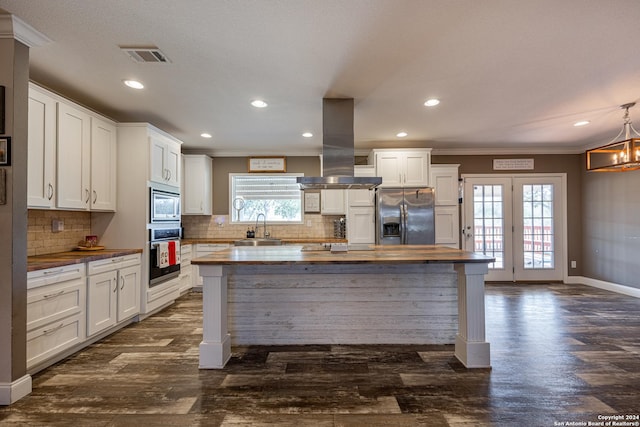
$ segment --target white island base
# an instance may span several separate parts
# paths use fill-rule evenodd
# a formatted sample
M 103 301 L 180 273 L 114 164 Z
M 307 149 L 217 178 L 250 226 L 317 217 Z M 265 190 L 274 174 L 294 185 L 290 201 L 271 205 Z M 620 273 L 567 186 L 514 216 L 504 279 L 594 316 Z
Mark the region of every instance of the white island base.
M 202 258 L 198 266 L 203 279 L 203 340 L 200 346 L 199 368 L 204 369 L 222 369 L 230 358 L 232 339 L 234 345 L 335 344 L 455 344 L 455 356 L 468 368 L 490 368 L 490 344 L 485 340 L 484 275 L 488 272 L 487 263 L 473 262 L 360 263 L 309 263 L 299 262 L 287 264 L 249 263 L 222 264 L 205 262 L 208 258 Z

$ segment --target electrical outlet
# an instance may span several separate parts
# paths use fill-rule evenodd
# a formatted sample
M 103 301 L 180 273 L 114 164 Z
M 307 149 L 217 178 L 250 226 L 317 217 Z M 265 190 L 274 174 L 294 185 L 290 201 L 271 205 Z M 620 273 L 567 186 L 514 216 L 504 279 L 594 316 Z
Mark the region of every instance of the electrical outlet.
M 577 262 L 574 260 L 572 260 L 571 263 L 571 268 L 577 268 Z
M 64 231 L 64 221 L 62 220 L 58 220 L 54 219 L 53 221 L 52 219 L 52 232 L 57 233 L 55 232 L 60 232 Z

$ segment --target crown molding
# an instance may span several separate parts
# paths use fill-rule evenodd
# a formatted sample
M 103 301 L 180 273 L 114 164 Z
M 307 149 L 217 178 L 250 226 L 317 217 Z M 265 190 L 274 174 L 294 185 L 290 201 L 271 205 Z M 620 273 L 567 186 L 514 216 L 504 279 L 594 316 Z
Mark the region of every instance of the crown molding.
M 30 48 L 43 46 L 52 42 L 51 39 L 28 24 L 16 16 L 5 14 L 0 16 L 0 39 L 14 39 L 24 44 Z

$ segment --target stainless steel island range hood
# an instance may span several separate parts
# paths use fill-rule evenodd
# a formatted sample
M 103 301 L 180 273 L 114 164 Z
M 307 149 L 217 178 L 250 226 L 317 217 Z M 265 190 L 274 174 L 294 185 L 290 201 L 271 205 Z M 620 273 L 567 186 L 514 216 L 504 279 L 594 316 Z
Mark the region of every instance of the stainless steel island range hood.
M 323 98 L 323 142 L 322 163 L 323 177 L 298 177 L 297 182 L 302 190 L 319 189 L 369 189 L 374 188 L 382 183 L 382 177 L 354 177 L 354 133 L 353 129 L 354 117 L 354 100 L 350 98 Z

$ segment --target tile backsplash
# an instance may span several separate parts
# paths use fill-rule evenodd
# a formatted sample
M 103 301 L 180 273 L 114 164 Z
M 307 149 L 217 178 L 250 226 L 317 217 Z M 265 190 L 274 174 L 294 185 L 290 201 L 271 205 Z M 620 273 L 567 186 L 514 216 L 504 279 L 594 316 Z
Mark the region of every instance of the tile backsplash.
M 38 210 L 28 209 L 28 216 L 27 243 L 27 256 L 41 255 L 72 250 L 78 245 L 78 242 L 84 240 L 85 236 L 91 234 L 91 212 L 84 212 L 49 210 Z M 64 226 L 64 230 L 59 232 L 52 232 L 52 221 L 59 220 L 63 222 Z
M 227 238 L 240 239 L 246 237 L 247 227 L 255 227 L 255 224 L 249 224 L 235 225 L 229 224 L 229 215 L 199 216 L 188 216 L 186 215 L 182 217 L 185 238 Z M 334 234 L 334 221 L 339 219 L 342 216 L 325 216 L 317 214 L 306 214 L 304 218 L 304 224 L 269 224 L 267 221 L 267 229 L 272 237 L 281 239 L 292 238 L 333 238 Z M 260 235 L 255 237 L 262 237 L 262 224 L 260 224 Z

